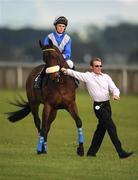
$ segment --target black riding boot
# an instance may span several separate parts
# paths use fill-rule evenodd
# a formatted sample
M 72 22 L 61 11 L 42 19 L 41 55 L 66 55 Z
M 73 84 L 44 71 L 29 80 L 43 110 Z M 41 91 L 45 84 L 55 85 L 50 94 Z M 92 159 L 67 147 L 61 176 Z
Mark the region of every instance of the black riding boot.
M 45 74 L 45 68 L 47 67 L 44 66 L 40 73 L 39 73 L 35 79 L 34 84 L 34 88 L 39 89 L 42 87 L 42 80 Z
M 80 83 L 78 79 L 74 78 L 75 80 L 75 85 L 78 87 Z M 75 70 L 75 66 L 74 65 L 72 69 Z

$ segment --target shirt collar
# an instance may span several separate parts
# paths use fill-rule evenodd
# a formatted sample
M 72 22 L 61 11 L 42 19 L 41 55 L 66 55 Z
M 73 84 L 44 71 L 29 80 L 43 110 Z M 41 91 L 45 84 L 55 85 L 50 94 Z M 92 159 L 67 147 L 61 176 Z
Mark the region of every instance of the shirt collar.
M 104 74 L 101 72 L 101 74 L 97 74 L 92 71 L 92 74 L 96 77 Z
M 59 37 L 63 36 L 65 33 L 64 31 L 62 34 L 61 34 L 56 31 L 55 30 L 55 34 Z

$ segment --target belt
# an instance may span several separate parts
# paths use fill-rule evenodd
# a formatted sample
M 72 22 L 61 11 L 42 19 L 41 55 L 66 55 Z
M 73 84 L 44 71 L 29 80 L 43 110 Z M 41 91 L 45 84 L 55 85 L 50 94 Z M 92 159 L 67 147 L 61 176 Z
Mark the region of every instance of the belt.
M 105 101 L 99 102 L 94 102 L 94 109 L 96 110 L 98 110 L 102 107 L 100 106 L 104 106 L 105 107 L 110 105 L 109 100 Z
M 105 104 L 109 104 L 109 100 L 105 101 L 98 102 L 94 101 L 94 105 L 98 105 Z

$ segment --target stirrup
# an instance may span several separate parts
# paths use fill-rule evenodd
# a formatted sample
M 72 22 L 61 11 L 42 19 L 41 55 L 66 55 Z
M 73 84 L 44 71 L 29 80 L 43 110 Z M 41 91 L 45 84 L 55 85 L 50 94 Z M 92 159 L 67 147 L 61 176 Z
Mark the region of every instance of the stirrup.
M 40 89 L 41 87 L 38 85 L 37 80 L 34 84 L 34 88 L 36 89 Z
M 41 87 L 41 82 L 42 84 L 41 80 L 42 82 L 41 77 L 41 75 L 38 75 L 35 80 L 34 83 L 34 88 L 36 89 L 40 89 Z

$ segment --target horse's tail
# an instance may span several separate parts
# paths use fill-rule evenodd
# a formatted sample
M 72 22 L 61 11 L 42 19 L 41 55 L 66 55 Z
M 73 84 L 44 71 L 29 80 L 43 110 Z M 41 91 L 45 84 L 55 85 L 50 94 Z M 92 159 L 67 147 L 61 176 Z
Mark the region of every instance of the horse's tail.
M 25 117 L 31 112 L 31 110 L 29 102 L 27 102 L 22 99 L 20 100 L 22 101 L 16 100 L 15 102 L 11 102 L 9 103 L 15 106 L 20 107 L 22 108 L 16 111 L 12 112 L 5 113 L 8 114 L 8 119 L 10 122 L 14 122 L 13 123 L 23 119 Z

